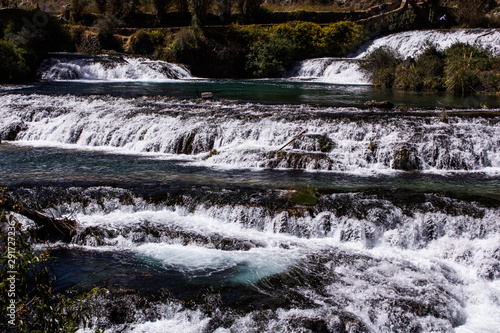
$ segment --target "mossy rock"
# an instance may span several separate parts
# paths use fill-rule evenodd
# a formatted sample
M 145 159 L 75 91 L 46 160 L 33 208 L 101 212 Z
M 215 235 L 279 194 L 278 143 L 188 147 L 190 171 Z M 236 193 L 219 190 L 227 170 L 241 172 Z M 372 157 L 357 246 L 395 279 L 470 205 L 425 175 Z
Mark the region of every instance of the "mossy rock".
M 291 198 L 291 202 L 294 204 L 299 205 L 311 206 L 316 204 L 318 200 L 317 195 L 317 193 L 315 189 L 310 187 L 300 187 L 296 192 Z

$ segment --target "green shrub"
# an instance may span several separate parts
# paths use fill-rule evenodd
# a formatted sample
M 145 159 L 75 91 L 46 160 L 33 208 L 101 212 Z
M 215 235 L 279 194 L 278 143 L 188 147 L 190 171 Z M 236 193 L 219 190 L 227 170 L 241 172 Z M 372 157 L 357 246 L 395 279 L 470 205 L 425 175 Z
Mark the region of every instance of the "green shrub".
M 54 291 L 53 286 L 55 281 L 48 265 L 50 257 L 50 247 L 43 250 L 36 250 L 30 240 L 28 233 L 13 215 L 7 215 L 3 210 L 0 214 L 0 252 L 2 263 L 0 270 L 0 307 L 5 311 L 11 306 L 15 307 L 15 319 L 5 315 L 1 315 L 2 321 L 0 325 L 6 332 L 8 327 L 15 327 L 15 331 L 24 332 L 76 332 L 79 326 L 89 322 L 91 317 L 99 312 L 96 302 L 100 292 L 97 288 L 88 293 L 84 293 L 70 299 L 61 294 Z M 15 297 L 11 297 L 9 286 L 13 275 L 10 271 L 15 271 Z M 6 192 L 4 188 L 0 194 L 0 204 Z M 10 300 L 14 301 L 13 306 Z
M 389 15 L 388 19 L 389 25 L 388 23 L 388 28 L 390 32 L 396 32 L 400 31 L 409 30 L 415 27 L 415 22 L 417 17 L 415 13 L 412 9 L 408 8 L 402 14 L 398 14 L 394 13 Z
M 285 70 L 285 68 L 293 62 L 294 58 L 295 46 L 292 41 L 277 34 L 267 34 L 253 42 L 249 47 L 249 52 L 246 57 L 247 58 L 246 67 L 247 72 L 252 76 L 257 77 L 272 77 L 278 75 Z
M 360 68 L 367 73 L 370 79 L 377 87 L 390 88 L 394 85 L 396 67 L 402 62 L 400 55 L 392 49 L 387 47 L 380 47 L 365 56 L 360 62 Z
M 429 44 L 422 54 L 415 60 L 411 58 L 407 59 L 397 67 L 394 84 L 394 88 L 404 90 L 412 90 L 419 91 L 423 90 L 428 91 L 437 91 L 444 90 L 443 76 L 444 74 L 444 66 L 445 58 L 443 52 L 438 51 L 436 46 Z
M 109 13 L 106 14 L 99 19 L 95 25 L 98 35 L 102 37 L 107 38 L 111 37 L 113 34 L 115 29 L 124 24 L 123 23 L 123 22 L 114 15 Z
M 89 0 L 71 0 L 71 17 L 74 22 L 77 23 L 81 21 L 83 14 L 86 8 L 89 4 Z
M 480 88 L 481 84 L 481 81 L 476 71 L 471 67 L 468 59 L 464 59 L 460 61 L 454 61 L 446 66 L 446 87 L 448 91 L 457 94 L 465 95 L 477 92 Z
M 0 77 L 0 83 L 16 83 L 23 82 L 29 79 L 30 75 L 30 70 L 23 56 L 23 52 L 13 44 L 6 41 L 0 40 L 0 73 L 3 73 Z
M 71 39 L 68 30 L 59 23 L 58 19 L 38 10 L 25 11 L 25 17 L 46 21 L 42 28 L 37 26 L 29 27 L 24 20 L 17 20 L 9 22 L 4 32 L 4 39 L 10 42 L 16 46 L 22 49 L 33 51 L 36 55 L 43 56 L 48 52 L 64 51 L 68 48 Z
M 359 25 L 352 22 L 344 21 L 334 23 L 327 26 L 321 26 L 318 24 L 310 22 L 295 21 L 277 25 L 265 30 L 270 33 L 277 33 L 288 39 L 294 44 L 300 58 L 309 58 L 313 56 L 325 55 L 336 56 L 344 55 L 348 48 L 359 43 L 364 40 L 365 34 L 364 29 Z
M 172 47 L 172 50 L 175 56 L 180 59 L 184 58 L 185 55 L 190 53 L 196 50 L 200 47 L 201 41 L 201 37 L 194 29 L 190 28 L 184 28 L 176 33 Z
M 293 43 L 296 49 L 300 51 L 309 50 L 320 47 L 323 47 L 322 32 L 321 26 L 317 24 L 310 22 L 293 21 L 288 23 L 280 24 L 272 27 L 267 30 L 270 34 L 275 33 L 281 35 L 281 37 L 289 40 Z
M 457 43 L 448 48 L 444 53 L 447 58 L 447 62 L 445 71 L 446 81 L 446 89 L 450 92 L 463 95 L 474 93 L 482 89 L 482 80 L 478 72 L 491 69 L 493 63 L 490 52 L 479 47 L 464 43 Z
M 149 34 L 145 31 L 143 30 L 139 30 L 131 36 L 130 41 L 130 50 L 132 53 L 139 54 L 151 54 L 154 50 L 154 46 Z
M 394 82 L 393 87 L 400 90 L 422 90 L 423 86 L 423 77 L 421 72 L 418 67 L 416 67 L 414 63 L 409 68 L 403 68 L 401 65 L 397 67 L 394 78 Z
M 366 36 L 364 28 L 359 25 L 349 21 L 343 21 L 331 24 L 322 28 L 322 36 L 324 47 L 335 55 L 344 55 L 349 47 L 354 46 L 362 42 Z

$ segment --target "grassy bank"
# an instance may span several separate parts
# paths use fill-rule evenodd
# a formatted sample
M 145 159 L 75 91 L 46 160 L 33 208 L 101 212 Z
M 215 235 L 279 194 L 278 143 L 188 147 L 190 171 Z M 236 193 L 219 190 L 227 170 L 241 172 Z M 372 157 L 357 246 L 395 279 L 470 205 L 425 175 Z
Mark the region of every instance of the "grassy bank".
M 382 88 L 412 91 L 425 91 L 434 92 L 445 91 L 456 94 L 463 95 L 478 93 L 500 93 L 500 58 L 492 55 L 489 51 L 477 46 L 458 42 L 443 51 L 438 50 L 436 45 L 429 44 L 419 57 L 404 59 L 392 49 L 382 47 L 373 51 L 362 60 L 361 67 L 368 74 L 375 86 Z

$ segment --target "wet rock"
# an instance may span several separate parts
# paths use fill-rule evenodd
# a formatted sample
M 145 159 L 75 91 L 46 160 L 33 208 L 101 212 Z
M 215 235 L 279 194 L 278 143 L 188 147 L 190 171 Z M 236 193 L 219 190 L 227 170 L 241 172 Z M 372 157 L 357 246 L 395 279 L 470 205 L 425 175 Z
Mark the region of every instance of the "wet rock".
M 366 101 L 364 104 L 365 106 L 370 107 L 383 108 L 387 109 L 391 109 L 395 106 L 394 105 L 392 102 L 388 101 L 380 101 L 372 100 L 370 101 Z
M 398 170 L 411 171 L 423 169 L 420 160 L 417 155 L 418 153 L 415 148 L 407 149 L 409 148 L 403 148 L 399 150 L 395 150 L 394 157 L 392 168 Z
M 266 163 L 265 167 L 270 168 L 285 168 L 298 169 L 331 170 L 332 168 L 333 162 L 326 153 L 313 153 L 293 152 L 281 151 L 279 152 L 269 152 L 265 154 L 265 159 Z
M 0 139 L 10 141 L 14 141 L 19 133 L 22 131 L 27 129 L 27 127 L 25 123 L 21 121 L 17 122 L 15 122 L 10 124 L 4 128 L 0 134 Z

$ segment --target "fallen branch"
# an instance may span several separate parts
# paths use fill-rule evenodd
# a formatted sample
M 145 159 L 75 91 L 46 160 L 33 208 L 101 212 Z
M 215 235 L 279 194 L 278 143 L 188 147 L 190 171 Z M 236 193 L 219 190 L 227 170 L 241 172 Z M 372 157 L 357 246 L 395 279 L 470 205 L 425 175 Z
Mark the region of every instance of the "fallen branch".
M 38 231 L 38 236 L 43 239 L 48 239 L 53 240 L 57 239 L 69 242 L 76 233 L 77 229 L 77 221 L 66 218 L 54 218 L 46 215 L 36 210 L 25 207 L 22 205 L 15 202 L 10 198 L 4 196 L 0 202 L 0 209 L 17 213 L 35 222 L 40 228 Z
M 284 148 L 295 140 L 301 135 L 306 132 L 307 132 L 307 129 L 305 129 L 295 136 L 289 141 L 276 151 L 277 152 L 278 152 Z

